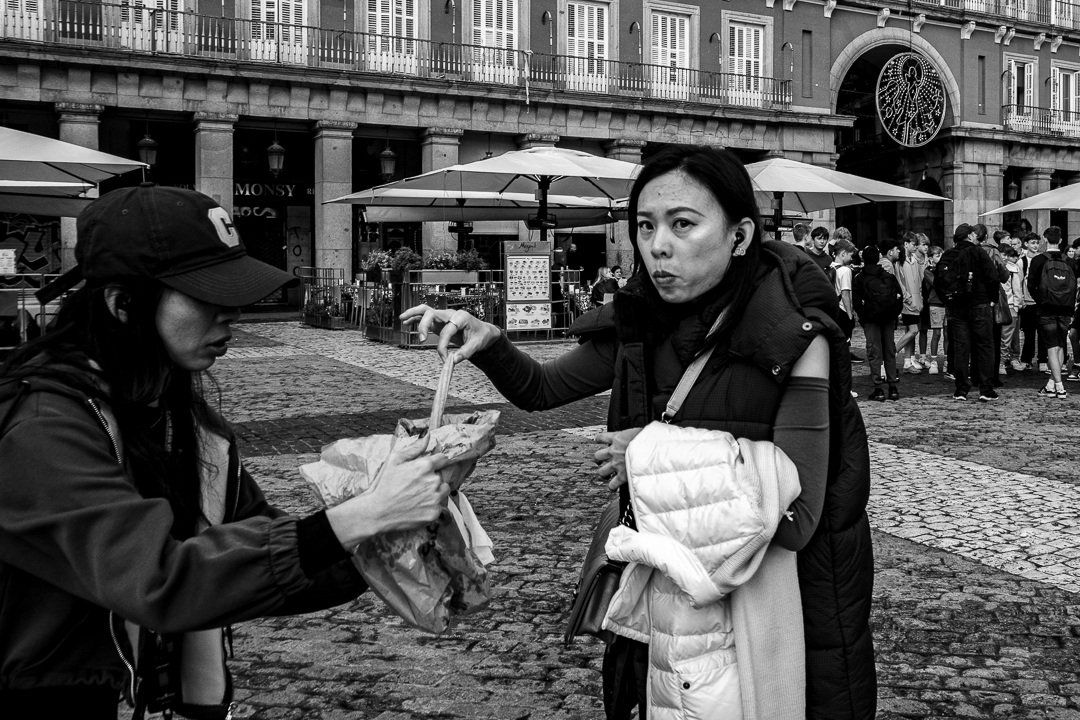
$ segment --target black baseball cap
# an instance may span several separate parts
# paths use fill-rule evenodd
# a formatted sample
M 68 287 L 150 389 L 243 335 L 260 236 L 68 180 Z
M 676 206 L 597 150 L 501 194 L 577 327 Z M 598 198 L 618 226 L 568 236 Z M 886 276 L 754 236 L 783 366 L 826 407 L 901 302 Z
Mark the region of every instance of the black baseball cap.
M 90 204 L 77 218 L 76 267 L 37 293 L 40 302 L 48 302 L 84 279 L 89 286 L 136 281 L 155 280 L 203 302 L 228 307 L 240 307 L 256 302 L 282 287 L 298 284 L 297 277 L 249 256 L 228 212 L 210 197 L 192 190 L 143 183 L 137 187 L 119 189 L 105 194 Z
M 962 223 L 956 227 L 954 234 L 954 240 L 960 240 L 965 239 L 972 233 L 976 232 L 976 229 L 972 226 L 966 223 Z

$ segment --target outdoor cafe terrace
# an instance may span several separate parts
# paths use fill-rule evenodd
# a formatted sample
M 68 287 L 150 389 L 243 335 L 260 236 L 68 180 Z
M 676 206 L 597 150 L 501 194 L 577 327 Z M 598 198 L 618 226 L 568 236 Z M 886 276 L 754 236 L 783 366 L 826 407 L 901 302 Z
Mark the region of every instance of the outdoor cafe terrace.
M 695 102 L 767 109 L 790 109 L 791 81 L 760 76 L 706 71 L 668 66 L 524 51 L 323 28 L 295 24 L 210 16 L 132 4 L 54 0 L 43 3 L 9 3 L 4 11 L 0 37 L 58 45 L 107 48 L 141 54 L 167 54 L 243 62 L 268 63 L 386 75 L 394 75 L 530 89 Z

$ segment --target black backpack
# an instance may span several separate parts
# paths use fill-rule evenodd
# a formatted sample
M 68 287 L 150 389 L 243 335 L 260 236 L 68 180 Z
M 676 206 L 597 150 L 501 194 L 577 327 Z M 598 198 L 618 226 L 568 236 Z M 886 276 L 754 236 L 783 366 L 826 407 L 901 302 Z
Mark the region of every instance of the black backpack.
M 959 248 L 952 248 L 944 252 L 934 269 L 934 288 L 942 302 L 948 305 L 954 305 L 964 301 L 970 293 L 971 287 L 971 272 L 964 268 Z
M 893 275 L 883 271 L 879 273 L 868 273 L 864 272 L 860 273 L 861 279 L 859 286 L 859 304 L 857 311 L 862 322 L 870 322 L 887 321 L 895 318 L 903 308 L 903 294 L 898 281 Z
M 1074 271 L 1063 259 L 1054 257 L 1047 253 L 1047 259 L 1041 270 L 1038 303 L 1045 305 L 1074 307 L 1077 293 L 1077 281 Z

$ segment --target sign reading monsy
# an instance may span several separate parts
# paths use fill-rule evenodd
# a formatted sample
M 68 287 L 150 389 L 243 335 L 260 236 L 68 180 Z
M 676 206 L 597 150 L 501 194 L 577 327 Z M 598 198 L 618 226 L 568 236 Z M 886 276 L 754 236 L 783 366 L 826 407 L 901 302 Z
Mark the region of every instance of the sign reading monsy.
M 897 143 L 909 147 L 918 147 L 926 144 L 936 136 L 943 122 L 946 108 L 946 96 L 942 79 L 933 64 L 920 54 L 913 52 L 906 52 L 895 55 L 884 65 L 879 76 L 876 92 L 876 99 L 878 116 L 885 130 Z

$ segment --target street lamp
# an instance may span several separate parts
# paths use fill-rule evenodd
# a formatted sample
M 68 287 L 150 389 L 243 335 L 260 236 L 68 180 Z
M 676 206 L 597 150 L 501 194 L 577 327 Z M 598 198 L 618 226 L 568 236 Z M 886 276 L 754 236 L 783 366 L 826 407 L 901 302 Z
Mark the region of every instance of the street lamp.
M 1006 186 L 1006 199 L 1008 203 L 1013 203 L 1018 199 L 1019 193 L 1019 188 L 1014 179 Z
M 396 154 L 392 151 L 387 143 L 385 149 L 381 152 L 379 156 L 381 172 L 383 179 L 387 181 L 391 180 L 395 174 L 396 168 Z
M 276 134 L 273 142 L 266 150 L 270 172 L 274 175 L 275 179 L 279 175 L 283 168 L 285 152 L 285 148 L 277 142 Z
M 151 167 L 156 166 L 157 155 L 159 144 L 151 138 L 148 131 L 142 140 L 137 143 L 138 153 L 140 161 Z

